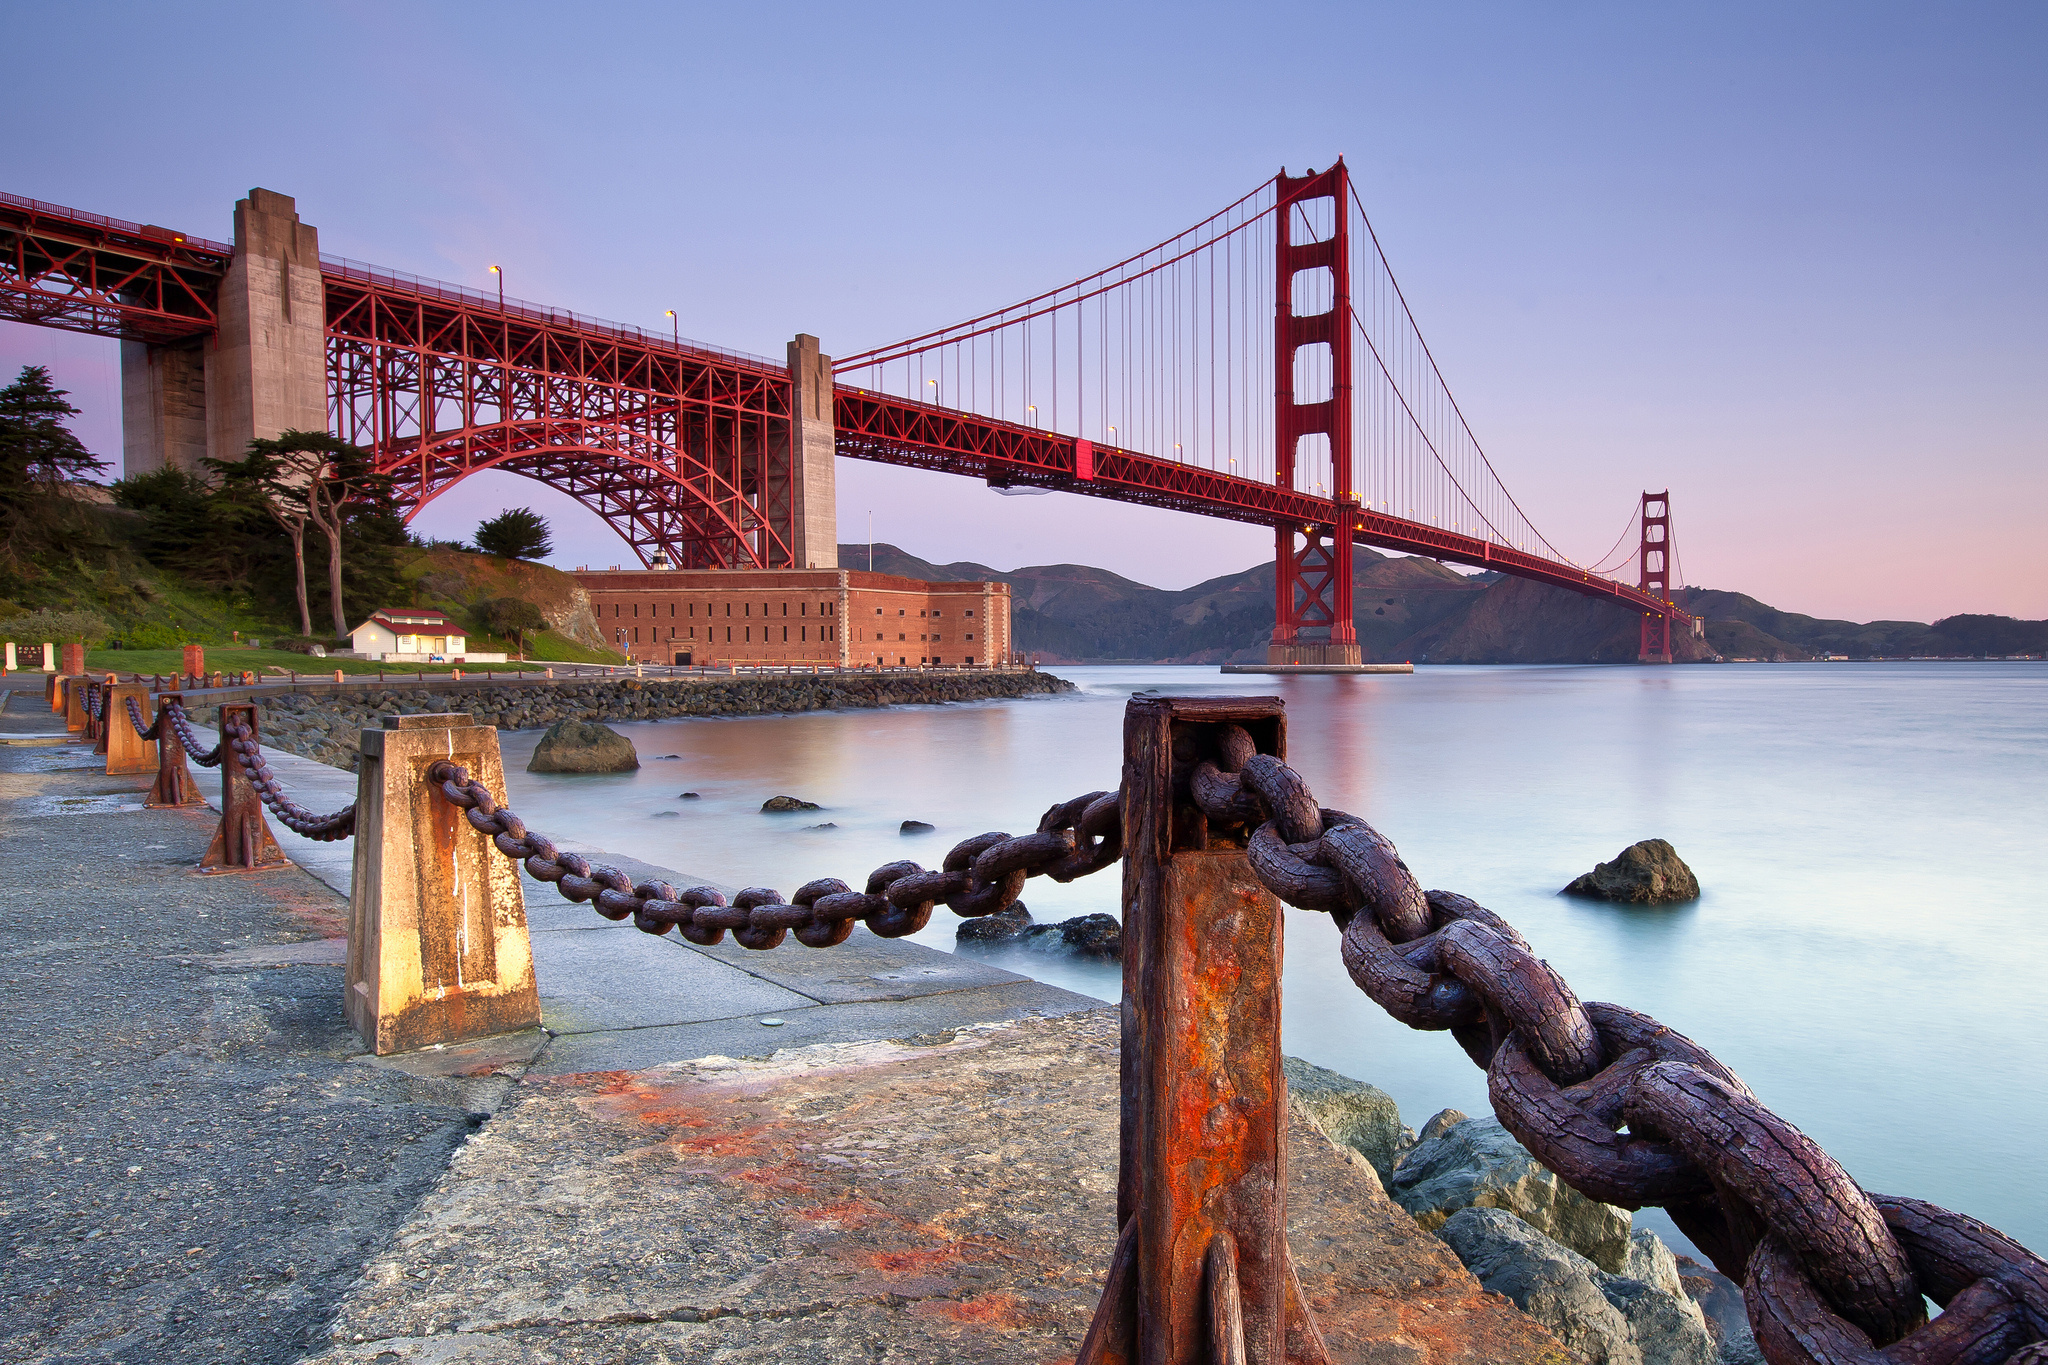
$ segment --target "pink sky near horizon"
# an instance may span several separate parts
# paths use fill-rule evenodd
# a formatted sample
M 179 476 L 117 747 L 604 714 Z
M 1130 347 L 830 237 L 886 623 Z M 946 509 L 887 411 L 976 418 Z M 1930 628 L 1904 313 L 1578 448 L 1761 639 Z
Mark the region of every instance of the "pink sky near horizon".
M 1346 157 L 1426 336 L 1507 485 L 1553 543 L 1585 563 L 1613 544 L 1643 488 L 1670 488 L 1684 580 L 1825 618 L 1930 620 L 1964 611 L 2048 617 L 2048 559 L 2039 529 L 2048 479 L 2048 83 L 2038 81 L 2048 10 L 2008 3 L 1937 15 L 1901 3 L 1648 12 L 1629 6 L 1275 7 L 1272 25 L 1356 56 L 1342 79 L 1307 80 L 1281 56 L 1241 41 L 1233 7 L 1072 12 L 1117 69 L 1111 82 L 1044 46 L 1063 8 L 923 22 L 924 10 L 792 8 L 780 16 L 627 5 L 601 26 L 541 6 L 504 5 L 484 27 L 451 12 L 373 3 L 286 11 L 200 5 L 223 23 L 116 4 L 131 35 L 89 93 L 57 67 L 24 68 L 0 97 L 11 126 L 37 130 L 10 145 L 0 190 L 226 239 L 233 201 L 255 184 L 295 195 L 328 252 L 481 288 L 501 261 L 511 294 L 648 326 L 676 307 L 685 335 L 772 356 L 800 329 L 842 354 L 1025 295 L 1183 228 L 1272 173 Z M 1270 531 L 1071 496 L 1001 497 L 969 480 L 841 460 L 839 540 L 886 540 L 935 562 L 1088 563 L 1175 589 L 1270 558 Z M 631 563 L 609 528 L 558 494 L 509 474 L 474 477 L 421 512 L 420 533 L 463 540 L 500 507 L 531 504 L 555 523 L 558 565 Z M 116 343 L 0 323 L 0 367 L 47 363 L 86 411 L 78 429 L 97 452 L 120 449 Z M 540 63 L 579 95 L 570 103 L 492 77 Z M 309 76 L 348 81 L 350 99 L 293 105 Z M 65 21 L 53 11 L 17 19 L 29 48 Z M 178 73 L 228 60 L 237 81 L 192 85 Z

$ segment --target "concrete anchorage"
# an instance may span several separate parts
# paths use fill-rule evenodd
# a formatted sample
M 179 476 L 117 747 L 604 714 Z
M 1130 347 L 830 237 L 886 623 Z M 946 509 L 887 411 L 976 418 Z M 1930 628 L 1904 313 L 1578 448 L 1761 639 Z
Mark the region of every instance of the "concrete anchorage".
M 252 439 L 274 437 L 286 429 L 325 431 L 328 423 L 324 330 L 324 295 L 316 228 L 299 221 L 293 198 L 258 188 L 235 205 L 234 256 L 216 294 L 217 331 L 210 339 L 163 344 L 124 343 L 122 351 L 124 466 L 129 475 L 171 466 L 199 473 L 201 458 L 238 459 Z

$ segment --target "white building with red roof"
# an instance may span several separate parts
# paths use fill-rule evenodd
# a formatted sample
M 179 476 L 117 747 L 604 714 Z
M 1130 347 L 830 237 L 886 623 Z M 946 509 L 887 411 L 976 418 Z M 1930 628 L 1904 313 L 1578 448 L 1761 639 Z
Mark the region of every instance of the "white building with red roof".
M 443 662 L 456 663 L 505 662 L 505 653 L 470 653 L 466 647 L 466 633 L 458 623 L 436 608 L 381 608 L 350 632 L 353 652 L 366 659 L 389 662 Z

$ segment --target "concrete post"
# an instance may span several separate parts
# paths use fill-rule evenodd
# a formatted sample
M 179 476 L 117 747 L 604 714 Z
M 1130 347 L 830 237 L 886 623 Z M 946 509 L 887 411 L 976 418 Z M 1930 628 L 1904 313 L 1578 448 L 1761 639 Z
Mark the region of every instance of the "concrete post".
M 183 648 L 183 659 L 182 670 L 184 675 L 194 678 L 204 677 L 205 671 L 204 647 L 197 644 L 185 644 Z
M 4 671 L 9 672 L 15 671 L 17 667 L 17 653 L 15 644 L 10 641 L 5 644 Z
M 240 459 L 251 439 L 276 437 L 284 429 L 326 431 L 328 422 L 324 338 L 324 289 L 319 266 L 317 230 L 299 221 L 292 198 L 257 188 L 235 206 L 235 255 L 218 291 L 216 342 L 207 350 L 204 380 L 208 452 L 217 459 Z
M 60 671 L 66 675 L 82 675 L 86 672 L 85 661 L 85 648 L 82 642 L 73 642 L 62 645 L 62 663 Z
M 818 338 L 800 333 L 786 347 L 791 383 L 790 437 L 794 468 L 791 501 L 795 535 L 793 568 L 837 568 L 834 387 L 830 358 L 820 354 Z
M 78 736 L 82 739 L 88 738 L 87 729 L 89 716 L 86 708 L 88 679 L 81 675 L 66 675 L 59 680 L 63 689 L 64 709 L 67 732 Z
M 107 775 L 152 773 L 158 769 L 158 745 L 156 740 L 142 738 L 136 730 L 126 704 L 132 697 L 147 720 L 150 697 L 149 685 L 144 683 L 116 684 L 107 691 L 106 731 Z
M 125 474 L 132 476 L 172 465 L 197 475 L 208 452 L 206 369 L 206 343 L 198 339 L 165 344 L 124 341 L 121 347 L 123 458 Z
M 362 731 L 345 993 L 346 1016 L 372 1051 L 379 1055 L 539 1026 L 541 1019 L 521 887 L 515 866 L 423 777 L 433 761 L 451 759 L 493 792 L 504 792 L 504 777 L 496 730 L 458 714 L 387 716 L 384 729 Z
M 54 672 L 56 668 L 57 653 L 53 644 L 47 642 L 43 645 L 42 668 L 45 672 Z

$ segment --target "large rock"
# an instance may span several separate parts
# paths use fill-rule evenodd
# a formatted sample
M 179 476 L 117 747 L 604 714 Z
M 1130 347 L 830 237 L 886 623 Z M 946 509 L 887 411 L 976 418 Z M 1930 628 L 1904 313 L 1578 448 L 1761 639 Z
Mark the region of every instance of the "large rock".
M 1632 1223 L 1627 1211 L 1588 1199 L 1572 1189 L 1540 1163 L 1493 1118 L 1454 1123 L 1433 1141 L 1419 1143 L 1404 1156 L 1387 1184 L 1389 1194 L 1424 1226 L 1434 1230 L 1459 1211 L 1471 1207 L 1503 1209 L 1611 1273 L 1625 1270 Z
M 784 813 L 808 810 L 817 810 L 822 808 L 817 804 L 786 794 L 772 797 L 766 800 L 760 808 L 763 813 Z
M 1024 902 L 1018 901 L 993 914 L 962 919 L 956 929 L 956 942 L 962 944 L 987 945 L 1013 942 L 1032 926 L 1032 917 Z
M 1332 1143 L 1357 1151 L 1372 1165 L 1383 1186 L 1390 1180 L 1405 1135 L 1398 1108 L 1391 1095 L 1373 1086 L 1291 1056 L 1282 1058 L 1291 1106 L 1306 1116 Z
M 1716 1365 L 1716 1347 L 1699 1306 L 1681 1291 L 1670 1253 L 1651 1233 L 1641 1232 L 1632 1240 L 1624 1262 L 1643 1276 L 1611 1274 L 1502 1209 L 1473 1207 L 1457 1212 L 1438 1232 L 1486 1289 L 1506 1295 L 1553 1332 L 1583 1365 Z
M 539 741 L 527 766 L 528 772 L 605 773 L 632 771 L 640 766 L 632 742 L 607 726 L 592 721 L 564 719 L 553 724 Z
M 1613 861 L 1597 864 L 1593 871 L 1572 881 L 1564 890 L 1567 894 L 1632 904 L 1669 904 L 1697 899 L 1701 895 L 1698 880 L 1669 842 L 1659 838 L 1637 842 L 1622 851 Z

